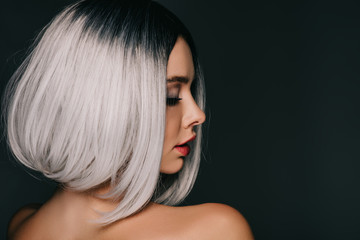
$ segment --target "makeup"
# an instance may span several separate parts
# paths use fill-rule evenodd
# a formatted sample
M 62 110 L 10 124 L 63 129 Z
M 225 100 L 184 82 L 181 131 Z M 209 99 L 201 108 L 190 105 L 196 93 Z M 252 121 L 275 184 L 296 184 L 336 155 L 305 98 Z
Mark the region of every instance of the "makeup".
M 185 145 L 177 146 L 174 148 L 179 151 L 182 155 L 187 156 L 190 152 L 190 146 L 187 144 L 183 144 Z
M 181 86 L 180 84 L 177 84 L 167 88 L 167 92 L 166 103 L 167 106 L 174 106 L 183 98 L 179 98 L 179 94 Z
M 196 135 L 192 136 L 192 137 L 181 144 L 175 146 L 175 150 L 176 148 L 182 155 L 187 156 L 190 152 L 190 147 L 187 143 L 194 140 L 196 137 Z
M 178 145 L 175 146 L 178 146 L 183 145 L 187 143 L 188 142 L 193 141 L 196 137 L 196 135 L 193 136 L 184 142 Z

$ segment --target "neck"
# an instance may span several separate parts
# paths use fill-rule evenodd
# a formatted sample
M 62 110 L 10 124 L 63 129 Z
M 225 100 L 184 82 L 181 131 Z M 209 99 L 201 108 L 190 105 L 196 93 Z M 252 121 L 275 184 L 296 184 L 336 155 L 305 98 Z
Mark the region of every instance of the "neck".
M 81 192 L 80 191 L 76 191 L 66 187 L 59 188 L 56 192 L 54 196 L 54 200 L 59 202 L 63 205 L 64 209 L 78 209 L 84 213 L 88 213 L 85 215 L 91 216 L 91 219 L 95 219 L 100 217 L 97 211 L 103 212 L 107 212 L 111 211 L 116 208 L 119 202 L 113 199 L 106 199 L 100 196 L 107 194 L 111 189 L 108 184 L 95 189 Z

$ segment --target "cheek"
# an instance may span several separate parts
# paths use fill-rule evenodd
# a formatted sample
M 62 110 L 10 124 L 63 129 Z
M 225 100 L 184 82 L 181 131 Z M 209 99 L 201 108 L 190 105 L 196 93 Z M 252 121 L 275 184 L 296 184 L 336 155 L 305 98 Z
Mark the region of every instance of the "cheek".
M 169 145 L 173 145 L 176 144 L 178 139 L 177 139 L 181 125 L 181 119 L 178 113 L 178 111 L 172 111 L 175 109 L 170 109 L 166 111 L 166 117 L 165 136 L 165 146 Z

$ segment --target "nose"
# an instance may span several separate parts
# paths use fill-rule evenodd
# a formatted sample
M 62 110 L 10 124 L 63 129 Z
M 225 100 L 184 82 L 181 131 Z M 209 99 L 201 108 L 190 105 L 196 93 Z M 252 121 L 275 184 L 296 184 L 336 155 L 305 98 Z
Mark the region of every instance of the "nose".
M 198 125 L 202 124 L 205 121 L 206 117 L 205 113 L 201 110 L 197 104 L 194 99 L 191 99 L 191 103 L 186 106 L 184 112 L 185 110 L 183 117 L 183 126 L 185 129 Z

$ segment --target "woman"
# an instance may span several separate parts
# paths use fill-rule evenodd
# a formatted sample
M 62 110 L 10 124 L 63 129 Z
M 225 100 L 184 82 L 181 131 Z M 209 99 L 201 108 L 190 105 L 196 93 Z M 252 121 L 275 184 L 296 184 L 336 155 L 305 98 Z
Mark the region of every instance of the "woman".
M 8 234 L 10 239 L 252 239 L 251 231 L 245 219 L 233 208 L 220 204 L 206 204 L 183 207 L 171 207 L 186 197 L 193 185 L 198 171 L 200 156 L 201 124 L 205 121 L 203 81 L 193 41 L 187 29 L 173 14 L 157 3 L 152 1 L 98 0 L 84 0 L 67 7 L 41 32 L 32 51 L 14 75 L 7 89 L 5 97 L 8 142 L 16 158 L 24 165 L 39 172 L 59 183 L 59 189 L 50 200 L 41 206 L 27 206 L 18 211 L 9 223 Z

